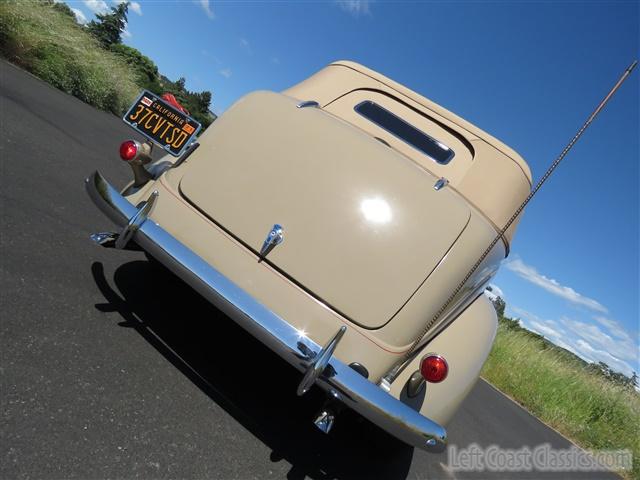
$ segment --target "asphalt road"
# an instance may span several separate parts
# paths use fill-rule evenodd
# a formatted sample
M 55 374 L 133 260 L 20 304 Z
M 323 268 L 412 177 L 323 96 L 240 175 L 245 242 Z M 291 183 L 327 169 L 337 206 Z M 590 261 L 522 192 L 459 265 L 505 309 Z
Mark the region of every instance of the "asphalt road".
M 147 262 L 141 253 L 103 250 L 91 244 L 87 234 L 112 227 L 84 194 L 83 179 L 98 168 L 117 186 L 129 180 L 129 169 L 118 160 L 117 146 L 133 132 L 117 118 L 94 109 L 11 66 L 0 61 L 0 177 L 1 233 L 0 290 L 1 386 L 0 478 L 15 478 L 240 478 L 332 479 L 337 478 L 587 478 L 586 474 L 529 472 L 458 472 L 449 468 L 446 453 L 436 455 L 410 449 L 353 414 L 340 418 L 330 437 L 317 432 L 309 421 L 323 399 L 317 391 L 299 399 L 294 392 L 300 375 L 174 277 Z M 452 445 L 461 450 L 471 444 L 517 449 L 547 444 L 564 450 L 570 443 L 481 380 L 448 428 Z M 619 478 L 598 472 L 589 478 Z

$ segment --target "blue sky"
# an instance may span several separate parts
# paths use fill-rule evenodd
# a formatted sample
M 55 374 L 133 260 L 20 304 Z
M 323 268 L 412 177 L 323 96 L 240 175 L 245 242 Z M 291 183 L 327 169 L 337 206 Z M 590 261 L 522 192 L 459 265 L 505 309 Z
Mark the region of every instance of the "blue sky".
M 639 15 L 638 2 L 372 2 L 364 1 L 284 2 L 140 1 L 131 4 L 125 41 L 153 59 L 168 78 L 187 77 L 187 88 L 213 92 L 213 110 L 220 114 L 242 95 L 256 89 L 283 90 L 337 59 L 356 60 L 404 84 L 472 122 L 507 143 L 528 160 L 536 180 L 632 60 L 638 57 Z M 638 357 L 639 287 L 639 69 L 627 82 L 526 211 L 510 253 L 495 281 L 508 304 L 508 313 L 522 319 L 524 325 L 591 361 L 601 360 L 626 374 L 640 370 Z M 86 19 L 114 4 L 112 0 L 85 0 L 67 3 Z

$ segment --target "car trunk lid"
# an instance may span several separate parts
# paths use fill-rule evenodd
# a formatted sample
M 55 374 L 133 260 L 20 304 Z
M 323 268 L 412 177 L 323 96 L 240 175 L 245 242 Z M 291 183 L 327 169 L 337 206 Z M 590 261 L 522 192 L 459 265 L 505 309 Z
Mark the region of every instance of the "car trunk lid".
M 469 206 L 449 189 L 434 190 L 435 178 L 410 160 L 353 126 L 317 108 L 297 108 L 292 98 L 269 92 L 257 92 L 244 97 L 216 121 L 201 138 L 201 145 L 182 168 L 184 173 L 180 183 L 181 193 L 188 201 L 257 254 L 273 226 L 278 223 L 284 230 L 284 241 L 267 254 L 266 261 L 303 289 L 352 321 L 366 328 L 379 328 L 392 318 L 433 270 L 466 226 L 470 215 Z

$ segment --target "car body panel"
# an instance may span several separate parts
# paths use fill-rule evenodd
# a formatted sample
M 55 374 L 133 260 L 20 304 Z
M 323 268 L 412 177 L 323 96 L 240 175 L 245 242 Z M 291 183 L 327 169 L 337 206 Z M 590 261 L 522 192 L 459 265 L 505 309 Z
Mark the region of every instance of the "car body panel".
M 374 332 L 358 326 L 349 321 L 290 281 L 267 262 L 257 262 L 257 256 L 231 235 L 199 211 L 180 195 L 177 187 L 180 178 L 178 169 L 169 171 L 156 182 L 142 189 L 128 199 L 135 204 L 145 199 L 154 190 L 160 193 L 148 219 L 161 225 L 171 234 L 254 298 L 314 340 L 320 343 L 344 325 L 349 327 L 334 355 L 347 364 L 353 362 L 364 362 L 373 380 L 379 379 L 402 355 L 406 348 L 379 340 Z
M 273 225 L 278 224 L 284 228 L 284 242 L 270 252 L 266 260 L 302 287 L 357 324 L 369 328 L 376 328 L 386 323 L 402 306 L 435 267 L 466 226 L 470 215 L 469 205 L 448 190 L 436 191 L 433 187 L 437 179 L 406 158 L 348 124 L 318 109 L 299 109 L 289 97 L 269 92 L 257 92 L 244 97 L 219 120 L 183 169 L 180 191 L 192 204 L 257 253 Z
M 481 294 L 445 329 L 427 344 L 402 372 L 392 384 L 390 393 L 404 403 L 413 407 L 425 416 L 434 420 L 443 425 L 447 424 L 475 384 L 484 363 L 490 352 L 497 330 L 497 317 L 493 305 L 485 295 Z M 442 383 L 428 383 L 414 398 L 408 395 L 407 384 L 410 377 L 419 370 L 421 360 L 433 351 L 445 358 L 449 367 L 447 378 Z

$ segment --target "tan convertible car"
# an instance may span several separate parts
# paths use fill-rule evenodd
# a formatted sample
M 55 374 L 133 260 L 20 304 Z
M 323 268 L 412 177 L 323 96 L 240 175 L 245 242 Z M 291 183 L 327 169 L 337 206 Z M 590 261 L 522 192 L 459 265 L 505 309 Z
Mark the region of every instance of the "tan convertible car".
M 169 153 L 154 164 L 148 154 L 152 143 L 124 142 L 120 153 L 133 169 L 135 179 L 120 193 L 96 171 L 85 183 L 91 199 L 122 231 L 93 234 L 94 241 L 106 247 L 141 249 L 171 270 L 302 373 L 298 391 L 301 396 L 314 384 L 327 392 L 327 402 L 313 421 L 322 430 L 328 433 L 340 408 L 349 407 L 403 441 L 426 450 L 441 451 L 447 443 L 445 425 L 472 387 L 491 348 L 497 325 L 495 310 L 483 292 L 509 250 L 515 222 L 483 257 L 484 252 L 531 190 L 531 172 L 519 154 L 470 123 L 399 84 L 359 64 L 338 61 L 284 92 L 255 91 L 239 100 L 195 140 L 199 125 L 181 109 L 146 91 L 123 119 Z

